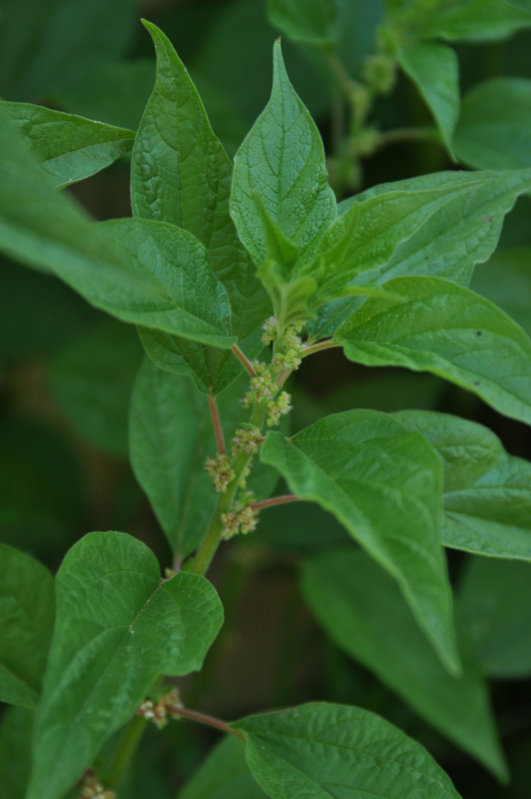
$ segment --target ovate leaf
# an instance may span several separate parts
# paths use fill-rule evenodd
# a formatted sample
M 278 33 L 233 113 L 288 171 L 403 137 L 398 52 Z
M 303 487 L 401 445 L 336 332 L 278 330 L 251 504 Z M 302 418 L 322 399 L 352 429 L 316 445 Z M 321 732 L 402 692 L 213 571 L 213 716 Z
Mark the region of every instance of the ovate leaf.
M 191 574 L 180 573 L 170 579 L 161 580 L 157 559 L 143 543 L 125 534 L 109 532 L 87 534 L 67 554 L 57 576 L 57 618 L 35 726 L 33 768 L 28 799 L 59 799 L 91 762 L 106 739 L 131 717 L 156 677 L 162 674 L 177 676 L 199 669 L 205 655 L 221 626 L 223 614 L 216 592 L 205 579 Z
M 263 799 L 267 796 L 252 777 L 248 766 L 245 760 L 245 746 L 236 736 L 228 735 L 218 744 L 211 751 L 200 767 L 178 795 L 178 799 Z
M 335 198 L 328 185 L 322 142 L 318 131 L 309 113 L 291 85 L 284 66 L 280 45 L 277 41 L 274 51 L 274 74 L 271 98 L 236 154 L 234 161 L 234 173 L 231 197 L 231 210 L 240 238 L 259 268 L 267 258 L 267 227 L 263 219 L 270 218 L 286 240 L 296 246 L 301 254 L 313 250 L 319 238 L 336 214 Z
M 488 699 L 487 686 L 480 673 L 465 630 L 458 626 L 463 670 L 461 676 L 451 676 L 443 667 L 415 622 L 396 585 L 382 569 L 362 551 L 340 549 L 322 553 L 307 562 L 303 568 L 302 583 L 305 596 L 318 620 L 339 647 L 372 671 L 428 721 L 500 777 L 506 779 L 507 773 Z
M 191 79 L 167 37 L 154 25 L 144 22 L 156 47 L 157 67 L 155 87 L 146 107 L 138 130 L 132 157 L 131 190 L 133 213 L 138 216 L 171 223 L 187 230 L 199 239 L 207 249 L 210 266 L 227 291 L 230 303 L 232 330 L 247 352 L 249 345 L 248 338 L 268 314 L 268 301 L 246 252 L 238 239 L 229 211 L 229 199 L 232 165 L 220 141 L 213 132 L 202 102 Z M 142 332 L 142 339 L 149 356 L 175 373 L 193 375 L 203 390 L 219 392 L 234 379 L 241 369 L 231 354 L 219 352 L 157 332 Z M 254 340 L 251 347 L 257 348 Z
M 448 151 L 453 155 L 452 137 L 459 114 L 459 85 L 458 60 L 454 50 L 447 45 L 433 42 L 418 42 L 397 48 L 397 55 L 400 66 L 416 86 L 434 117 Z
M 337 36 L 336 26 L 338 10 L 336 0 L 268 0 L 267 10 L 270 21 L 292 40 L 321 45 L 333 43 Z
M 368 796 L 384 799 L 427 799 L 460 799 L 449 779 L 424 748 L 393 726 L 374 714 L 359 708 L 327 703 L 311 703 L 290 709 L 246 718 L 233 724 L 234 729 L 243 733 L 247 741 L 246 758 L 254 778 L 272 799 L 299 798 L 323 799 L 330 796 L 364 799 Z
M 449 200 L 438 208 L 415 233 L 398 245 L 390 258 L 371 279 L 377 278 L 382 282 L 393 277 L 417 274 L 444 277 L 468 285 L 475 264 L 487 260 L 494 250 L 498 242 L 505 214 L 510 211 L 517 197 L 531 188 L 531 170 L 513 170 L 505 172 L 446 172 L 378 185 L 340 204 L 340 211 L 346 210 L 356 203 L 363 203 L 372 197 L 392 191 L 423 191 L 446 188 L 450 193 Z M 471 179 L 479 182 L 468 191 L 457 191 L 460 186 L 464 188 Z
M 529 633 L 531 626 L 531 564 L 495 560 L 488 558 L 470 558 L 460 587 L 458 603 L 476 647 L 477 654 L 485 674 L 495 679 L 520 679 L 529 677 L 531 673 L 531 643 Z
M 53 580 L 48 570 L 32 557 L 4 544 L 0 544 L 0 701 L 32 708 L 37 704 L 53 626 L 55 604 Z
M 98 172 L 132 149 L 135 133 L 131 131 L 36 105 L 21 103 L 3 103 L 2 107 L 21 134 L 41 165 L 53 178 L 56 185 L 63 186 L 82 180 Z
M 463 99 L 461 114 L 455 135 L 455 150 L 458 158 L 465 163 L 479 169 L 513 169 L 531 166 L 531 80 L 524 78 L 498 77 L 475 86 Z
M 343 346 L 348 359 L 367 365 L 388 365 L 401 366 L 418 371 L 430 371 L 473 392 L 501 413 L 531 424 L 531 341 L 522 329 L 493 304 L 467 289 L 440 278 L 408 277 L 387 282 L 385 287 L 401 296 L 404 302 L 371 298 L 336 332 L 334 339 Z
M 48 176 L 35 164 L 6 118 L 0 115 L 0 182 L 5 188 L 0 197 L 0 247 L 10 255 L 29 264 L 43 265 L 50 268 L 94 305 L 125 321 L 143 324 L 223 347 L 230 347 L 233 341 L 228 322 L 228 302 L 223 288 L 210 272 L 205 248 L 190 234 L 167 224 L 138 219 L 126 219 L 94 224 L 68 197 L 57 192 Z
M 316 502 L 334 514 L 350 533 L 398 582 L 418 622 L 448 668 L 455 670 L 458 662 L 453 631 L 451 592 L 440 542 L 440 506 L 442 486 L 441 466 L 437 456 L 420 435 L 408 433 L 388 415 L 374 411 L 356 410 L 327 417 L 305 429 L 289 440 L 276 431 L 269 434 L 261 450 L 261 459 L 277 467 L 293 492 L 302 499 Z
M 492 557 L 531 560 L 531 463 L 505 453 L 499 439 L 487 428 L 460 418 L 432 412 L 403 411 L 394 415 L 407 429 L 423 434 L 442 459 L 444 466 L 444 488 L 443 499 L 444 511 L 442 537 L 446 546 Z

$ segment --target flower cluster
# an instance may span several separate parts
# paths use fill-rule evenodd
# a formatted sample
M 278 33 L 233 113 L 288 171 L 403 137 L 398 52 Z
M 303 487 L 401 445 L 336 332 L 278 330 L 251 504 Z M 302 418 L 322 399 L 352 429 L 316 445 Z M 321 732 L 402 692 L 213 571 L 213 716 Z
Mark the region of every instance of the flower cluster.
M 211 478 L 216 491 L 221 493 L 225 493 L 229 484 L 235 479 L 235 473 L 226 454 L 219 453 L 214 456 L 206 459 L 204 468 Z
M 256 427 L 250 427 L 246 429 L 242 428 L 237 429 L 231 443 L 231 452 L 234 458 L 241 454 L 252 455 L 256 454 L 263 439 L 261 431 Z
M 289 327 L 284 334 L 282 341 L 282 348 L 280 352 L 276 352 L 272 362 L 272 367 L 275 373 L 280 375 L 287 371 L 291 372 L 297 370 L 302 361 L 303 344 L 300 338 L 297 334 L 301 329 L 301 325 Z
M 266 346 L 270 344 L 274 341 L 278 334 L 278 332 L 275 318 L 272 316 L 265 321 L 263 325 L 262 343 Z
M 182 703 L 177 689 L 173 689 L 167 693 L 156 703 L 151 700 L 147 699 L 142 702 L 137 712 L 147 720 L 152 721 L 159 730 L 165 727 L 168 722 L 168 715 L 173 718 L 179 717 L 174 709 L 182 707 Z
M 116 794 L 112 791 L 104 788 L 104 787 L 95 776 L 92 771 L 88 771 L 84 778 L 79 799 L 116 799 Z
M 250 503 L 239 510 L 222 514 L 221 519 L 223 526 L 221 536 L 223 540 L 228 540 L 238 534 L 246 534 L 255 530 L 258 522 L 258 513 L 252 507 Z

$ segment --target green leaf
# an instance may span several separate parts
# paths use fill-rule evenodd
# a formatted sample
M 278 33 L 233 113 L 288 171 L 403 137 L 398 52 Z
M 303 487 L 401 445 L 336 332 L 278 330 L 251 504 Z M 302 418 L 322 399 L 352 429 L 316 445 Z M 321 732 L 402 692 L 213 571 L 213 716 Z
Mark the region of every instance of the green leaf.
M 477 654 L 485 674 L 496 679 L 522 679 L 531 675 L 531 645 L 529 635 L 531 624 L 531 566 L 524 563 L 494 560 L 489 558 L 471 558 L 460 586 L 458 602 L 476 646 Z
M 487 686 L 481 676 L 465 631 L 459 628 L 463 673 L 459 676 L 448 675 L 419 629 L 403 600 L 395 583 L 362 551 L 347 550 L 343 548 L 322 553 L 305 563 L 302 574 L 302 585 L 305 596 L 317 618 L 339 647 L 372 671 L 430 723 L 481 762 L 502 780 L 507 780 L 507 772 L 488 699 Z
M 510 211 L 517 197 L 531 188 L 531 169 L 522 171 L 462 173 L 458 172 L 445 172 L 379 185 L 342 203 L 339 208 L 340 212 L 348 209 L 355 203 L 363 203 L 373 197 L 393 191 L 405 191 L 414 192 L 446 188 L 450 194 L 449 201 L 441 205 L 414 234 L 398 245 L 390 258 L 375 275 L 370 275 L 367 279 L 377 279 L 382 282 L 393 277 L 409 275 L 426 275 L 444 277 L 466 285 L 470 280 L 475 264 L 487 260 L 497 245 L 505 214 Z M 471 179 L 479 182 L 468 191 L 463 189 Z
M 255 270 L 238 239 L 229 211 L 229 200 L 232 164 L 219 140 L 214 134 L 197 90 L 167 37 L 155 25 L 145 22 L 157 51 L 157 70 L 155 86 L 146 108 L 136 136 L 132 159 L 131 190 L 133 213 L 138 216 L 172 223 L 187 230 L 197 237 L 207 249 L 211 268 L 226 289 L 230 300 L 232 330 L 245 349 L 256 347 L 248 338 L 268 314 L 267 298 L 254 274 Z M 163 360 L 172 364 L 172 371 L 182 374 L 196 373 L 197 382 L 208 392 L 212 386 L 216 394 L 232 381 L 240 371 L 238 363 L 230 354 L 218 352 L 149 331 L 141 337 L 148 353 L 158 364 Z
M 4 102 L 2 107 L 47 173 L 53 177 L 56 186 L 64 186 L 84 179 L 100 171 L 123 155 L 131 151 L 135 135 L 133 131 L 111 126 L 73 115 L 30 104 Z
M 317 283 L 316 297 L 322 302 L 342 295 L 347 285 L 359 275 L 384 270 L 400 243 L 414 235 L 416 231 L 421 230 L 437 212 L 457 194 L 469 193 L 478 185 L 475 175 L 469 174 L 468 181 L 448 181 L 446 185 L 418 190 L 410 189 L 385 192 L 376 192 L 371 196 L 362 196 L 342 213 L 322 237 L 312 258 L 304 263 L 298 262 L 295 269 L 297 274 L 311 276 Z
M 8 99 L 35 101 L 48 95 L 56 89 L 83 75 L 89 74 L 93 69 L 122 55 L 129 45 L 137 15 L 137 0 L 114 0 L 110 6 L 107 0 L 92 0 L 89 4 L 84 0 L 21 0 L 15 3 L 2 2 L 2 23 L 0 35 L 0 95 Z
M 408 2 L 401 0 L 388 0 L 388 6 L 395 14 L 395 21 L 399 27 L 406 28 L 417 38 L 442 38 L 450 40 L 486 41 L 508 35 L 520 29 L 531 26 L 531 3 L 527 0 L 458 0 L 415 0 Z
M 336 29 L 338 9 L 335 0 L 267 0 L 267 11 L 270 22 L 293 40 L 320 45 L 333 43 L 337 36 Z
M 442 458 L 444 469 L 443 519 L 442 540 L 446 546 L 492 557 L 531 560 L 531 463 L 505 453 L 500 441 L 490 430 L 472 422 L 444 414 L 416 411 L 401 411 L 394 416 L 409 430 L 421 433 Z
M 531 248 L 527 247 L 515 248 L 499 248 L 488 262 L 475 272 L 472 283 L 473 289 L 497 304 L 531 336 L 531 305 L 528 300 L 531 295 Z
M 258 785 L 252 777 L 245 759 L 245 746 L 236 736 L 228 735 L 218 744 L 211 751 L 200 767 L 178 795 L 178 799 L 263 799 L 267 796 Z
M 402 366 L 417 371 L 430 371 L 473 392 L 501 413 L 531 424 L 531 341 L 521 328 L 492 303 L 469 290 L 441 278 L 408 277 L 395 279 L 385 284 L 388 289 L 402 296 L 402 303 L 370 297 L 357 312 L 335 332 L 334 339 L 343 346 L 346 357 L 350 360 L 372 366 Z
M 125 321 L 152 326 L 221 347 L 230 347 L 234 340 L 228 329 L 228 302 L 223 288 L 211 273 L 205 249 L 192 235 L 167 224 L 138 219 L 124 219 L 94 224 L 68 197 L 57 192 L 44 172 L 34 163 L 7 121 L 0 117 L 0 183 L 6 187 L 0 198 L 0 246 L 10 255 L 27 263 L 48 266 L 94 305 Z
M 56 400 L 75 429 L 88 441 L 102 451 L 121 456 L 127 456 L 128 450 L 127 423 L 129 403 L 133 385 L 142 357 L 142 351 L 135 329 L 111 319 L 105 319 L 77 337 L 73 336 L 69 344 L 53 358 L 48 368 L 47 377 Z
M 34 712 L 26 708 L 18 707 L 10 707 L 3 712 L 0 727 L 0 773 L 3 777 L 0 781 L 0 799 L 24 799 L 26 792 L 28 778 L 31 768 L 31 741 L 33 728 Z
M 459 69 L 457 56 L 452 48 L 444 44 L 432 42 L 419 42 L 396 48 L 396 53 L 400 66 L 416 86 L 431 112 L 439 128 L 443 140 L 450 154 L 454 155 L 452 140 L 454 131 L 459 115 L 460 96 L 459 91 Z
M 531 79 L 499 77 L 481 83 L 468 92 L 463 99 L 461 114 L 455 134 L 455 152 L 461 161 L 476 168 L 485 169 L 513 169 L 531 166 Z
M 381 718 L 363 709 L 341 705 L 315 702 L 286 710 L 249 717 L 233 724 L 233 728 L 243 733 L 247 739 L 246 758 L 254 778 L 272 799 L 298 798 L 324 799 L 331 796 L 365 799 L 368 795 L 384 799 L 427 799 L 460 799 L 449 779 L 423 747 Z
M 0 544 L 0 701 L 32 708 L 37 702 L 54 620 L 54 595 L 53 580 L 48 570 L 32 557 L 4 544 Z
M 130 455 L 133 468 L 138 481 L 148 496 L 173 551 L 184 558 L 197 546 L 214 510 L 216 495 L 210 479 L 204 470 L 204 462 L 207 456 L 215 454 L 217 448 L 207 401 L 188 378 L 162 371 L 146 360 L 139 373 L 132 397 L 130 421 Z M 247 378 L 238 380 L 218 397 L 218 409 L 226 441 L 229 442 L 241 420 L 241 406 L 239 399 L 246 390 Z M 257 463 L 249 480 L 249 487 L 261 499 L 265 499 L 273 489 L 278 477 L 276 471 Z
M 458 662 L 452 620 L 452 600 L 440 538 L 440 500 L 442 489 L 442 469 L 437 456 L 421 436 L 409 433 L 388 415 L 374 411 L 357 410 L 326 417 L 287 440 L 278 432 L 269 433 L 261 449 L 261 459 L 275 466 L 286 480 L 292 492 L 302 499 L 316 502 L 334 514 L 355 539 L 397 580 L 417 620 L 445 665 L 455 672 Z
M 335 197 L 328 186 L 322 141 L 318 131 L 306 108 L 291 85 L 284 66 L 279 41 L 274 47 L 274 74 L 271 98 L 235 155 L 231 202 L 231 210 L 240 238 L 259 268 L 266 260 L 266 231 L 264 227 L 262 209 L 254 199 L 259 196 L 263 208 L 287 240 L 297 247 L 300 253 L 309 253 L 314 249 L 319 238 L 336 215 Z
M 169 579 L 161 580 L 158 563 L 152 552 L 141 542 L 123 533 L 107 532 L 86 534 L 67 554 L 57 575 L 57 617 L 42 693 L 35 724 L 33 771 L 27 799 L 58 799 L 92 762 L 105 740 L 131 717 L 153 682 L 161 674 L 181 676 L 199 668 L 222 623 L 222 608 L 214 588 L 203 578 L 182 572 Z

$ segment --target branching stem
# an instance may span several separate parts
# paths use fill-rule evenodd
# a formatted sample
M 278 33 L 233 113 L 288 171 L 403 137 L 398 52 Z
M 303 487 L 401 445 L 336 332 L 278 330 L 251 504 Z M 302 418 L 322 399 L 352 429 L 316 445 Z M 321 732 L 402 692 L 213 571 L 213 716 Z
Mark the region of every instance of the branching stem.
M 302 353 L 303 358 L 310 355 L 320 351 L 332 348 L 336 348 L 341 347 L 341 344 L 331 340 L 325 340 L 312 345 L 307 346 L 303 348 Z
M 177 706 L 168 705 L 167 710 L 173 715 L 178 715 L 208 726 L 221 730 L 222 732 L 231 734 L 245 741 L 245 739 L 243 735 L 231 728 L 229 724 L 215 717 L 196 711 Z
M 281 495 L 264 500 L 256 502 L 251 505 L 252 509 L 257 511 L 261 510 L 265 508 L 272 507 L 284 504 L 293 502 L 300 501 L 300 497 L 296 495 L 292 494 L 287 494 L 285 495 Z
M 256 377 L 256 372 L 252 364 L 240 348 L 235 344 L 230 348 L 234 354 L 238 359 L 251 377 Z
M 216 400 L 212 395 L 208 395 L 208 400 L 210 413 L 219 453 L 223 454 L 226 453 L 226 449 L 224 439 L 219 413 Z

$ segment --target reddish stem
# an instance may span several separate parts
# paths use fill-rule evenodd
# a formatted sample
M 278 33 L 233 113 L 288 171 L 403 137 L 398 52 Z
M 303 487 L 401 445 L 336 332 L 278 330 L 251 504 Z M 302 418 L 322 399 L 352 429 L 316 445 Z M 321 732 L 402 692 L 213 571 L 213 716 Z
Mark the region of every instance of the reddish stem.
M 231 347 L 232 351 L 242 364 L 245 369 L 251 377 L 256 377 L 256 372 L 252 364 L 239 347 L 236 344 Z
M 167 711 L 173 715 L 178 715 L 203 724 L 213 727 L 222 731 L 236 736 L 245 741 L 244 736 L 230 727 L 229 724 L 215 717 L 196 711 L 177 706 L 167 705 Z
M 209 394 L 208 398 L 209 408 L 211 416 L 219 453 L 224 454 L 226 450 L 222 428 L 217 405 L 215 398 Z
M 292 502 L 300 501 L 300 497 L 291 493 L 286 495 L 282 495 L 253 503 L 251 506 L 252 509 L 258 511 L 262 509 Z

